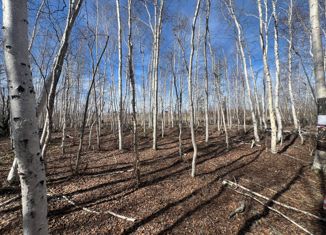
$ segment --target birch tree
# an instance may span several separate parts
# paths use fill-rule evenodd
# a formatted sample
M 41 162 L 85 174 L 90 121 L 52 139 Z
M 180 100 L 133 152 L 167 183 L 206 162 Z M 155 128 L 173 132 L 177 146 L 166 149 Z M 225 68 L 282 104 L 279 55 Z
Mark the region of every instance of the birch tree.
M 277 131 L 275 118 L 275 114 L 273 104 L 272 86 L 272 82 L 270 72 L 268 61 L 268 54 L 267 56 L 268 48 L 267 27 L 267 20 L 266 22 L 267 14 L 267 7 L 264 9 L 266 9 L 265 14 L 265 19 L 263 19 L 262 7 L 261 0 L 257 0 L 257 3 L 259 15 L 259 20 L 260 44 L 262 52 L 264 69 L 264 74 L 267 88 L 268 104 L 269 113 L 271 128 L 271 151 L 274 155 L 275 154 L 277 153 L 277 149 L 276 145 L 277 141 Z M 267 2 L 264 3 L 267 4 Z
M 44 159 L 46 150 L 51 137 L 52 127 L 52 118 L 53 112 L 56 93 L 56 89 L 61 75 L 64 59 L 66 55 L 68 48 L 68 43 L 71 32 L 75 21 L 77 17 L 81 7 L 83 0 L 70 0 L 69 5 L 69 9 L 68 16 L 66 22 L 66 27 L 62 36 L 58 53 L 54 61 L 53 69 L 48 80 L 46 80 L 43 89 L 41 97 L 40 102 L 37 108 L 37 114 L 38 116 L 46 104 L 46 120 L 44 124 L 40 142 L 42 147 L 42 155 Z
M 135 82 L 133 66 L 133 53 L 132 32 L 132 5 L 133 1 L 132 0 L 128 0 L 128 30 L 129 28 L 128 37 L 128 75 L 130 83 L 132 96 L 131 104 L 132 106 L 132 113 L 133 129 L 133 133 L 134 157 L 134 174 L 136 178 L 137 184 L 138 187 L 140 184 L 140 178 L 139 163 L 138 142 L 137 120 L 136 107 L 136 95 Z
M 291 105 L 292 116 L 295 129 L 296 130 L 298 131 L 299 129 L 299 124 L 297 116 L 296 108 L 295 107 L 295 102 L 292 87 L 292 61 L 293 35 L 292 24 L 293 0 L 290 0 L 288 14 L 288 20 L 289 36 L 288 55 L 288 86 L 290 99 Z
M 205 70 L 205 142 L 207 143 L 209 139 L 209 118 L 208 111 L 209 100 L 208 88 L 209 90 L 208 83 L 208 70 L 207 51 L 207 38 L 209 31 L 209 25 L 210 7 L 211 3 L 210 0 L 206 0 L 206 18 L 205 25 L 206 25 L 205 29 L 204 42 L 204 50 Z
M 28 45 L 28 23 L 27 0 L 2 0 L 3 14 L 4 57 L 9 88 L 10 100 L 10 107 L 12 119 L 12 136 L 15 154 L 21 186 L 23 223 L 23 233 L 27 235 L 32 234 L 48 234 L 47 209 L 47 193 L 44 163 L 40 148 L 36 112 L 36 105 L 35 94 L 30 67 Z
M 283 137 L 283 128 L 282 119 L 279 106 L 279 100 L 280 80 L 280 69 L 279 48 L 279 42 L 278 23 L 277 6 L 277 2 L 278 1 L 274 0 L 272 2 L 272 7 L 273 11 L 272 14 L 274 21 L 274 47 L 275 67 L 276 67 L 275 74 L 275 110 L 278 129 L 277 130 L 277 141 L 281 141 L 282 143 Z
M 118 53 L 119 57 L 118 74 L 118 90 L 119 102 L 118 121 L 118 135 L 119 141 L 118 139 L 119 145 L 119 150 L 123 150 L 123 135 L 122 124 L 123 106 L 122 87 L 122 39 L 121 16 L 120 18 L 120 1 L 116 0 L 117 21 L 118 27 Z
M 153 40 L 153 73 L 152 71 L 153 79 L 153 90 L 154 98 L 153 96 L 154 101 L 153 112 L 153 149 L 156 150 L 157 148 L 157 128 L 158 106 L 158 75 L 159 65 L 160 47 L 160 43 L 162 27 L 162 20 L 163 14 L 164 0 L 160 0 L 159 14 L 158 12 L 157 14 L 157 1 L 159 0 L 154 0 L 155 18 L 155 27 L 153 35 L 154 35 Z
M 191 45 L 191 49 L 189 62 L 188 81 L 188 99 L 190 114 L 190 119 L 191 137 L 194 153 L 193 151 L 192 167 L 191 176 L 195 178 L 196 170 L 196 169 L 197 147 L 195 134 L 194 125 L 194 107 L 193 103 L 192 74 L 193 59 L 195 47 L 194 46 L 194 40 L 196 25 L 197 20 L 199 12 L 201 1 L 202 0 L 197 0 L 196 8 L 195 11 L 192 24 Z
M 226 4 L 231 17 L 233 20 L 236 26 L 237 30 L 237 38 L 240 51 L 242 60 L 244 75 L 245 80 L 246 84 L 247 92 L 251 114 L 254 130 L 254 137 L 256 142 L 259 142 L 260 140 L 258 132 L 258 127 L 253 105 L 253 99 L 251 94 L 251 90 L 248 73 L 247 66 L 247 59 L 245 55 L 244 48 L 244 44 L 243 46 L 244 40 L 243 35 L 242 28 L 238 20 L 234 11 L 233 4 L 232 0 L 228 0 L 230 1 Z
M 182 105 L 183 85 L 183 79 L 180 79 L 179 82 L 179 88 L 178 90 L 177 81 L 177 73 L 175 67 L 176 69 L 176 53 L 173 51 L 171 66 L 173 78 L 173 84 L 175 91 L 176 96 L 176 100 L 177 104 L 176 103 L 177 109 L 178 124 L 179 134 L 178 138 L 179 142 L 179 156 L 182 157 L 183 157 L 182 138 Z

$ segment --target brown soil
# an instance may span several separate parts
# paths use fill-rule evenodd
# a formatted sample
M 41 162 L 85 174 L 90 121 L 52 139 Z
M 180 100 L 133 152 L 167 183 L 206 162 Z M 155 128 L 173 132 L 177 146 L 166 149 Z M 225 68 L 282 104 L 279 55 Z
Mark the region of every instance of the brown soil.
M 263 140 L 261 146 L 250 148 L 252 133 L 231 133 L 231 147 L 228 151 L 224 142 L 225 136 L 211 133 L 208 145 L 204 141 L 204 134 L 201 129 L 197 130 L 197 138 L 199 154 L 197 162 L 197 177 L 190 178 L 192 151 L 189 131 L 184 132 L 184 146 L 185 156 L 182 160 L 178 155 L 178 129 L 168 129 L 164 138 L 159 137 L 157 152 L 151 149 L 151 135 L 140 137 L 141 184 L 137 189 L 132 170 L 133 155 L 131 149 L 132 135 L 127 135 L 125 142 L 127 149 L 122 152 L 117 151 L 117 138 L 112 134 L 104 133 L 101 140 L 102 144 L 100 151 L 90 150 L 84 152 L 80 175 L 72 176 L 71 169 L 77 146 L 77 132 L 71 131 L 72 139 L 68 139 L 67 153 L 63 156 L 60 149 L 61 133 L 54 134 L 52 143 L 48 152 L 47 167 L 49 198 L 49 229 L 51 234 L 222 234 L 305 234 L 301 230 L 277 214 L 249 198 L 239 194 L 228 187 L 222 187 L 222 179 L 228 179 L 275 200 L 323 217 L 322 202 L 326 187 L 324 176 L 313 173 L 310 168 L 312 159 L 310 155 L 313 141 L 308 139 L 304 145 L 300 145 L 300 139 L 293 135 L 288 134 L 280 151 L 288 155 L 281 154 L 273 155 L 267 151 Z M 16 196 L 19 192 L 19 187 L 8 186 L 5 180 L 13 157 L 8 140 L 1 140 L 0 145 L 0 203 Z M 20 201 L 17 200 L 0 208 L 0 234 L 21 234 L 22 230 Z M 266 203 L 285 214 L 314 234 L 326 234 L 326 224 L 310 217 L 281 207 L 270 202 Z M 136 222 L 131 222 L 120 219 L 106 213 L 97 214 L 83 210 L 82 207 L 101 212 L 109 210 L 122 215 L 136 218 Z M 243 202 L 247 205 L 245 211 L 229 219 L 229 215 Z M 70 204 L 62 195 L 77 203 L 78 207 Z

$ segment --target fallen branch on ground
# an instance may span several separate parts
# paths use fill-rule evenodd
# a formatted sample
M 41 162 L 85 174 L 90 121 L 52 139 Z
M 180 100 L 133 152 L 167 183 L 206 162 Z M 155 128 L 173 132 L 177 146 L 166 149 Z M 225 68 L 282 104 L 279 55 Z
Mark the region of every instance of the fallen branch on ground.
M 240 194 L 251 198 L 262 205 L 270 210 L 275 212 L 280 215 L 284 218 L 289 221 L 300 229 L 308 234 L 313 235 L 313 233 L 312 233 L 302 226 L 296 222 L 292 219 L 281 212 L 269 206 L 268 206 L 264 203 L 253 196 L 247 193 L 244 193 L 239 191 L 235 189 L 231 189 Z
M 20 198 L 22 196 L 18 195 L 8 200 L 1 203 L 0 202 L 0 207 L 2 207 Z
M 129 170 L 121 171 L 117 171 L 113 172 L 106 174 L 108 173 L 104 173 L 107 175 L 111 175 L 120 174 L 133 171 L 133 169 L 127 169 Z
M 286 156 L 293 159 L 307 164 L 311 164 L 311 162 L 305 161 L 294 157 L 288 154 L 284 153 L 283 153 L 280 155 Z
M 63 195 L 62 196 L 58 196 L 64 199 L 70 204 L 87 212 L 96 214 L 100 215 L 101 214 L 109 214 L 118 218 L 133 222 L 137 221 L 135 220 L 137 219 L 133 218 L 121 215 L 111 211 L 107 211 L 101 212 L 103 211 L 97 211 L 89 209 L 88 208 L 77 205 L 74 201 L 71 200 L 67 197 Z M 49 196 L 53 196 L 55 195 L 49 194 L 47 195 Z
M 222 184 L 225 185 L 233 186 L 234 187 L 238 187 L 245 191 L 250 193 L 251 194 L 269 201 L 273 202 L 273 203 L 288 209 L 301 213 L 314 218 L 318 220 L 326 222 L 326 218 L 322 218 L 309 212 L 301 210 L 296 208 L 274 200 L 258 193 L 251 190 L 241 185 L 228 180 L 223 180 Z
M 253 140 L 252 140 L 251 144 L 251 148 L 253 148 L 255 146 L 261 147 L 261 145 L 255 142 L 257 141 Z
M 240 179 L 256 185 L 262 188 L 270 190 L 272 192 L 277 193 L 279 192 L 275 190 L 268 187 L 264 185 L 262 185 L 258 183 L 254 182 L 244 178 Z M 286 195 L 282 195 L 282 197 L 287 198 L 287 199 L 296 201 L 300 203 L 301 203 L 303 202 L 295 198 L 293 198 L 291 197 Z M 315 206 L 305 201 L 305 203 L 304 201 L 305 205 L 308 205 L 312 207 L 312 208 Z M 303 177 L 301 176 L 299 175 L 299 177 Z

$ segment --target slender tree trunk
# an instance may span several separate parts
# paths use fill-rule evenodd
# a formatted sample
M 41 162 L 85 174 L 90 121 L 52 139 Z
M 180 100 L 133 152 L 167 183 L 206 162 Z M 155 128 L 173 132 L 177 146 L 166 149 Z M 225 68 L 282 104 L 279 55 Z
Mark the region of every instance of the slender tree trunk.
M 81 7 L 84 0 L 75 0 L 70 2 L 69 7 L 69 13 L 67 18 L 66 23 L 65 29 L 60 42 L 60 47 L 54 61 L 52 68 L 52 70 L 49 75 L 44 84 L 37 107 L 37 116 L 39 117 L 41 113 L 46 106 L 46 102 L 50 102 L 54 103 L 54 98 L 57 84 L 59 80 L 61 73 L 65 56 L 68 48 L 68 43 L 72 29 Z
M 295 106 L 295 102 L 293 93 L 292 88 L 292 49 L 293 45 L 292 20 L 292 16 L 293 2 L 294 1 L 290 0 L 290 4 L 289 8 L 288 17 L 289 37 L 288 56 L 288 85 L 289 93 L 291 104 L 292 116 L 295 129 L 297 132 L 299 129 L 299 124 L 297 116 L 297 114 Z
M 177 100 L 177 104 L 178 120 L 178 124 L 179 134 L 178 138 L 179 142 L 179 155 L 181 159 L 183 157 L 182 138 L 182 102 L 183 84 L 183 79 L 180 79 L 179 82 L 179 90 L 178 92 L 177 81 L 177 77 L 175 68 L 176 66 L 176 53 L 173 53 L 173 62 L 171 66 L 172 68 L 173 79 L 173 83 Z
M 208 143 L 209 139 L 209 119 L 208 110 L 209 100 L 208 87 L 209 89 L 208 82 L 208 71 L 207 52 L 207 38 L 209 30 L 209 25 L 210 7 L 211 3 L 210 0 L 206 0 L 206 23 L 204 39 L 204 50 L 205 68 L 205 142 Z
M 275 118 L 275 114 L 273 104 L 272 83 L 269 67 L 268 62 L 268 57 L 267 53 L 268 49 L 268 41 L 266 32 L 267 30 L 266 26 L 267 24 L 266 20 L 263 19 L 261 3 L 261 0 L 257 0 L 257 1 L 259 16 L 260 39 L 260 43 L 263 56 L 264 72 L 267 87 L 268 103 L 269 114 L 270 118 L 271 128 L 271 151 L 274 155 L 275 154 L 277 153 L 277 149 L 276 145 L 277 141 L 277 131 Z M 267 15 L 267 12 L 264 13 Z
M 230 88 L 230 81 L 228 70 L 228 65 L 226 56 L 224 56 L 224 76 L 226 80 L 226 92 L 227 92 L 225 100 L 223 102 L 225 101 L 226 113 L 227 121 L 227 125 L 230 130 L 232 127 L 231 107 Z
M 138 143 L 137 119 L 136 110 L 136 94 L 135 83 L 133 67 L 133 53 L 132 32 L 132 18 L 131 14 L 132 8 L 132 0 L 128 0 L 128 27 L 129 31 L 128 36 L 128 75 L 131 87 L 132 98 L 131 102 L 132 106 L 132 110 L 133 130 L 133 141 L 135 158 L 134 161 L 134 172 L 138 187 L 140 184 L 140 177 L 139 164 Z
M 93 87 L 95 84 L 95 78 L 101 61 L 109 42 L 109 38 L 108 35 L 106 41 L 99 58 L 95 65 L 93 60 L 92 67 L 92 78 L 90 86 L 88 90 L 86 98 L 86 102 L 83 114 L 81 127 L 80 130 L 80 134 L 79 145 L 78 147 L 76 160 L 74 172 L 76 174 L 78 173 L 81 156 L 81 154 L 83 143 L 84 134 L 87 117 L 89 101 L 90 97 Z M 91 47 L 90 50 L 92 59 L 93 58 L 92 51 Z
M 67 70 L 64 83 L 64 108 L 63 106 L 64 111 L 63 118 L 62 135 L 62 140 L 61 144 L 62 154 L 65 154 L 65 148 L 66 130 L 67 125 L 68 107 L 68 101 L 70 86 L 70 68 L 68 64 L 67 65 Z
M 228 150 L 229 148 L 229 141 L 228 130 L 225 116 L 225 111 L 227 110 L 226 106 L 225 101 L 222 96 L 220 92 L 220 83 L 219 72 L 219 68 L 214 68 L 215 86 L 216 95 L 218 108 L 220 113 L 221 119 L 225 135 L 225 140 L 227 147 Z M 220 127 L 218 127 L 218 131 L 220 128 Z M 218 125 L 220 126 L 220 124 Z
M 220 102 L 218 103 L 220 103 L 220 107 L 222 119 L 223 126 L 225 134 L 225 139 L 227 147 L 228 150 L 229 148 L 229 143 L 228 130 L 225 119 L 225 110 L 227 109 L 226 107 L 225 100 L 223 101 L 224 100 L 220 101 L 221 97 L 219 97 Z
M 196 46 L 195 49 L 194 53 L 195 57 L 195 67 L 194 86 L 193 84 L 194 90 L 194 122 L 195 128 L 199 126 L 199 88 L 198 84 L 199 76 L 199 55 L 200 51 L 199 50 L 201 43 L 201 19 L 199 16 L 199 20 L 196 41 L 194 42 Z
M 123 106 L 122 87 L 122 30 L 121 25 L 120 8 L 120 4 L 119 0 L 116 0 L 117 21 L 118 23 L 118 51 L 119 57 L 118 76 L 118 85 L 119 107 L 118 122 L 118 126 L 119 150 L 123 150 L 123 131 L 122 126 L 123 110 Z
M 154 69 L 153 73 L 154 83 L 154 98 L 153 117 L 153 145 L 152 147 L 155 151 L 157 148 L 157 126 L 158 106 L 158 77 L 160 49 L 160 41 L 162 26 L 163 9 L 164 5 L 164 0 L 160 0 L 160 6 L 158 18 L 158 22 L 155 22 L 154 41 L 154 58 L 153 62 L 154 64 L 153 69 Z M 156 12 L 157 4 L 157 0 L 155 0 L 155 12 Z M 155 15 L 156 18 L 156 13 Z
M 46 104 L 46 117 L 40 142 L 41 142 L 42 149 L 41 151 L 43 159 L 47 158 L 46 157 L 46 153 L 47 147 L 51 138 L 52 131 L 53 127 L 53 112 L 55 109 L 55 102 L 56 90 L 62 70 L 64 59 L 68 49 L 68 43 L 72 28 L 76 19 L 82 4 L 83 0 L 79 0 L 75 1 L 70 1 L 69 7 L 69 11 L 68 16 L 66 22 L 66 27 L 63 34 L 58 54 L 54 61 L 53 70 L 50 75 L 51 77 L 45 81 L 44 87 L 42 92 L 40 102 L 37 108 L 37 115 L 41 112 Z
M 254 73 L 252 63 L 251 56 L 248 50 L 248 55 L 250 67 L 251 72 L 252 76 L 253 84 L 254 88 L 254 92 L 256 108 L 259 119 L 259 124 L 261 130 L 263 127 L 263 115 L 260 108 L 260 104 L 258 96 L 256 80 L 257 78 Z
M 251 90 L 248 74 L 247 65 L 247 61 L 244 50 L 244 46 L 243 44 L 244 40 L 241 26 L 235 14 L 234 9 L 232 4 L 232 0 L 230 0 L 228 5 L 227 4 L 229 12 L 236 26 L 238 34 L 238 42 L 241 55 L 242 59 L 244 74 L 246 84 L 248 100 L 251 113 L 254 130 L 254 135 L 255 141 L 259 142 L 260 140 L 258 132 L 258 127 L 252 99 Z
M 95 119 L 94 121 L 96 125 L 96 137 L 97 149 L 100 150 L 100 132 L 99 127 L 100 129 L 99 118 L 98 106 L 97 97 L 96 84 L 96 80 L 95 80 L 93 88 L 94 98 L 94 103 L 95 115 Z M 97 34 L 96 37 L 97 39 Z
M 243 82 L 242 86 L 243 90 L 242 88 L 243 94 L 243 128 L 245 133 L 247 132 L 246 117 L 246 103 L 245 88 L 246 90 L 244 82 L 242 79 L 242 84 Z
M 196 166 L 197 150 L 197 146 L 195 137 L 194 122 L 194 111 L 192 85 L 192 69 L 194 50 L 194 39 L 196 24 L 198 16 L 201 0 L 197 0 L 197 2 L 193 20 L 192 25 L 191 46 L 190 58 L 189 63 L 188 84 L 188 95 L 190 114 L 190 120 L 191 136 L 193 148 L 194 152 L 193 151 L 192 167 L 191 176 L 195 178 L 196 172 Z
M 46 180 L 43 157 L 40 154 L 40 148 L 37 121 L 36 112 L 36 105 L 35 94 L 30 67 L 28 47 L 28 25 L 27 0 L 2 0 L 3 14 L 4 57 L 9 88 L 12 132 L 13 143 L 16 161 L 18 165 L 18 172 L 21 185 L 22 203 L 23 225 L 23 233 L 27 235 L 33 234 L 48 234 L 47 207 L 47 195 Z
M 145 69 L 144 54 L 144 50 L 141 43 L 140 44 L 140 50 L 142 61 L 142 84 L 143 102 L 143 130 L 144 136 L 146 133 L 146 90 L 145 73 Z
M 238 42 L 237 44 L 236 61 L 236 70 L 235 85 L 236 107 L 237 126 L 237 128 L 238 132 L 240 129 L 240 124 L 239 109 L 240 103 L 239 94 L 239 90 L 238 81 L 240 76 L 239 63 L 239 52 L 238 54 L 239 48 Z
M 277 123 L 277 141 L 282 143 L 283 139 L 283 127 L 281 115 L 279 105 L 279 96 L 280 76 L 280 67 L 279 52 L 278 41 L 279 43 L 278 30 L 278 17 L 276 9 L 276 0 L 273 0 L 272 3 L 273 10 L 274 26 L 274 53 L 276 70 L 275 75 L 275 111 Z
M 267 79 L 263 78 L 263 94 L 261 95 L 262 105 L 262 121 L 264 126 L 264 130 L 268 129 L 267 128 L 266 115 L 267 117 L 266 112 L 265 98 L 266 96 L 266 80 Z M 255 84 L 256 86 L 256 83 Z

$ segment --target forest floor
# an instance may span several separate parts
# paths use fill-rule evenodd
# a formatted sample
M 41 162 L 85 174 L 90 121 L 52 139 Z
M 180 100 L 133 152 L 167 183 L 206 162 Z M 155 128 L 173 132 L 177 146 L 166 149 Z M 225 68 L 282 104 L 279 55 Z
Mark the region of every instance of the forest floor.
M 231 148 L 226 150 L 225 135 L 211 132 L 209 144 L 204 143 L 204 131 L 198 128 L 196 137 L 198 145 L 197 176 L 190 178 L 192 151 L 189 130 L 184 130 L 183 138 L 185 156 L 181 159 L 178 153 L 178 129 L 166 129 L 164 138 L 158 137 L 158 151 L 151 150 L 151 132 L 146 136 L 140 133 L 141 184 L 137 189 L 133 174 L 132 134 L 127 135 L 125 141 L 126 151 L 117 151 L 117 136 L 103 132 L 101 150 L 89 150 L 84 152 L 80 175 L 72 176 L 71 169 L 78 143 L 78 131 L 68 133 L 75 138 L 67 139 L 67 153 L 62 156 L 60 147 L 61 141 L 61 133 L 55 133 L 48 154 L 47 164 L 49 216 L 49 230 L 51 234 L 224 234 L 242 234 L 246 233 L 257 234 L 304 234 L 304 232 L 284 218 L 249 197 L 239 194 L 231 187 L 222 185 L 222 180 L 227 179 L 275 200 L 325 218 L 322 208 L 323 197 L 326 193 L 326 185 L 324 176 L 316 174 L 311 170 L 313 140 L 307 139 L 302 146 L 299 138 L 293 134 L 287 134 L 279 154 L 273 155 L 266 150 L 265 141 L 262 141 L 260 146 L 251 147 L 252 132 L 246 133 L 234 131 L 230 133 Z M 0 143 L 0 204 L 18 195 L 19 187 L 10 186 L 5 182 L 13 157 L 8 140 L 2 139 Z M 22 228 L 20 199 L 17 199 L 0 208 L 0 234 L 21 234 Z M 313 234 L 326 234 L 326 223 L 305 215 L 282 207 L 271 202 L 260 199 L 268 206 L 276 209 L 295 221 Z M 124 216 L 135 218 L 135 223 L 107 214 L 108 210 Z M 244 203 L 245 211 L 229 218 L 230 214 Z M 88 146 L 87 139 L 84 146 Z

